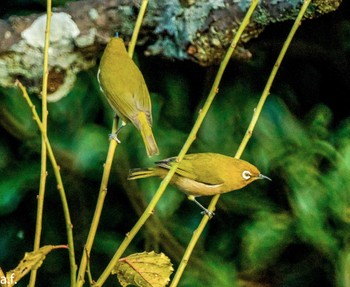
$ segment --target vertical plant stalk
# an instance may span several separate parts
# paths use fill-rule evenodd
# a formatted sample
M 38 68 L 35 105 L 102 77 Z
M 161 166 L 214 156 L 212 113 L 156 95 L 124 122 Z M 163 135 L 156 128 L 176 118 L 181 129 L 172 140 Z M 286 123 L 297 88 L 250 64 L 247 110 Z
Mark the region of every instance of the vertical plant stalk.
M 256 124 L 261 112 L 263 106 L 269 94 L 270 89 L 283 59 L 290 44 L 297 30 L 301 23 L 302 18 L 306 10 L 310 3 L 310 0 L 305 0 L 300 11 L 288 36 L 283 46 L 271 72 L 268 80 L 255 110 L 251 121 L 246 132 L 244 137 L 236 153 L 235 158 L 240 158 L 248 142 L 251 137 Z M 201 235 L 205 227 L 208 222 L 208 217 L 204 215 L 197 229 L 195 230 L 186 250 L 178 268 L 170 287 L 176 287 L 182 275 L 193 250 Z M 208 210 L 215 210 L 215 207 L 220 197 L 220 194 L 214 196 L 209 205 Z M 253 1 L 251 7 L 253 6 Z M 240 25 L 242 26 L 244 22 Z
M 107 192 L 107 187 L 113 161 L 113 159 L 117 145 L 118 145 L 115 140 L 111 140 L 108 151 L 106 160 L 104 164 L 103 174 L 102 178 L 98 197 L 94 214 L 90 228 L 84 248 L 82 258 L 81 260 L 77 277 L 77 287 L 83 286 L 85 279 L 84 280 L 88 261 L 98 226 Z M 118 119 L 114 119 L 112 127 L 112 135 L 116 132 L 118 124 Z
M 220 68 L 216 76 L 215 80 L 213 84 L 211 94 L 213 90 L 217 90 L 223 74 L 230 59 L 234 51 L 243 32 L 248 25 L 251 17 L 255 9 L 258 4 L 259 0 L 253 0 L 233 40 L 225 56 L 225 57 L 221 63 Z M 169 287 L 173 287 L 177 286 L 187 265 L 187 263 L 197 242 L 199 239 L 206 225 L 210 218 L 206 214 L 202 219 L 200 224 L 196 230 L 195 230 L 177 270 L 171 283 Z M 209 211 L 214 211 L 216 206 L 211 204 L 208 208 Z
M 336 278 L 336 286 L 341 287 L 350 287 L 350 248 L 349 244 L 348 239 L 349 238 L 345 237 L 346 242 L 344 242 L 344 246 L 338 253 L 337 262 L 335 262 Z
M 142 1 L 138 15 L 133 32 L 131 40 L 128 47 L 128 53 L 131 59 L 133 56 L 134 52 L 138 36 L 142 23 L 146 10 L 148 4 L 148 0 L 142 0 Z
M 253 131 L 260 115 L 263 106 L 270 92 L 271 87 L 280 66 L 285 55 L 296 32 L 298 28 L 301 24 L 302 18 L 305 13 L 307 8 L 312 0 L 305 0 L 292 27 L 274 65 L 257 106 L 255 110 L 251 121 L 249 125 L 245 135 L 236 153 L 235 157 L 240 158 L 247 144 L 253 133 Z
M 175 173 L 180 161 L 181 161 L 194 141 L 197 133 L 218 91 L 218 88 L 225 69 L 229 61 L 243 31 L 244 30 L 240 28 L 233 40 L 224 59 L 221 64 L 208 97 L 203 107 L 200 111 L 197 119 L 186 141 L 177 157 L 177 159 L 170 169 L 166 177 L 162 181 L 154 196 L 141 216 L 132 229 L 128 233 L 111 260 L 99 278 L 93 286 L 98 287 L 102 286 L 110 274 L 112 270 L 130 243 L 144 224 L 153 213 L 153 211 L 164 192 L 171 179 Z M 254 8 L 255 8 L 259 0 L 253 0 Z M 254 10 L 253 9 L 250 14 L 251 15 Z M 206 219 L 210 219 L 207 215 Z M 250 15 L 248 19 L 249 21 Z
M 50 34 L 51 18 L 51 7 L 52 5 L 51 0 L 47 0 L 47 13 L 45 33 L 45 39 L 43 65 L 43 71 L 42 94 L 42 124 L 41 147 L 41 167 L 40 178 L 39 193 L 37 197 L 37 211 L 34 244 L 33 250 L 35 251 L 39 249 L 40 247 L 41 236 L 44 200 L 46 183 L 47 173 L 47 150 L 45 142 L 45 135 L 47 135 L 47 116 L 48 112 L 47 107 L 47 96 L 48 70 L 48 54 Z M 33 269 L 30 274 L 29 287 L 33 287 L 35 286 L 37 271 Z
M 116 148 L 118 144 L 115 140 L 111 140 L 109 147 L 106 161 L 104 167 L 103 174 L 98 197 L 96 206 L 94 214 L 83 252 L 81 262 L 79 268 L 77 279 L 77 287 L 83 286 L 85 280 L 85 276 L 87 265 L 87 261 L 90 256 L 91 251 L 97 230 L 101 215 L 106 195 L 107 195 L 107 187 Z M 131 41 L 128 48 L 128 53 L 131 59 L 133 57 L 133 53 L 135 48 L 137 39 L 145 12 L 148 4 L 148 0 L 143 0 L 139 11 L 132 37 Z M 112 128 L 112 135 L 116 132 L 118 124 L 117 120 L 114 120 Z
M 69 258 L 70 263 L 71 287 L 75 287 L 76 267 L 74 245 L 73 234 L 72 230 L 73 226 L 71 222 L 70 214 L 67 200 L 63 183 L 62 178 L 60 172 L 60 168 L 56 160 L 50 143 L 46 133 L 43 129 L 42 123 L 36 111 L 35 106 L 32 102 L 24 86 L 17 80 L 17 84 L 21 90 L 24 97 L 32 111 L 34 120 L 37 124 L 44 138 L 49 158 L 53 167 L 54 172 L 57 183 L 57 188 L 59 192 L 63 208 L 64 215 L 65 219 L 66 229 L 67 235 Z

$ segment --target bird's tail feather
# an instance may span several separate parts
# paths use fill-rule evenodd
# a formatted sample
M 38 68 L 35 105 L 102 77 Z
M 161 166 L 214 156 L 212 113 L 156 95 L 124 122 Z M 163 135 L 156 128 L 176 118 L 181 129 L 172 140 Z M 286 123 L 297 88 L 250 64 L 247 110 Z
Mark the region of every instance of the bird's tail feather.
M 139 129 L 146 148 L 147 154 L 150 157 L 159 154 L 159 150 L 152 132 L 152 130 L 146 118 L 146 117 L 145 113 L 140 113 L 137 117 L 138 121 L 138 125 L 137 125 Z
M 134 168 L 136 169 L 131 169 L 129 170 L 129 174 L 127 179 L 129 180 L 133 180 L 143 178 L 151 177 L 156 175 L 154 168 Z

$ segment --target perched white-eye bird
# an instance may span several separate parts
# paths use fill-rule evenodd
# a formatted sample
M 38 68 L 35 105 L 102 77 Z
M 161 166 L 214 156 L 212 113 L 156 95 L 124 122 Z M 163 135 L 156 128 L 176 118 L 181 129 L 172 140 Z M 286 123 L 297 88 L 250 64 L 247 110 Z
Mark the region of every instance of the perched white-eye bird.
M 212 213 L 202 206 L 195 198 L 201 196 L 212 196 L 218 194 L 226 193 L 235 190 L 240 189 L 258 179 L 271 179 L 264 175 L 253 165 L 246 161 L 223 155 L 214 153 L 199 153 L 195 154 L 188 154 L 181 160 L 175 173 L 171 180 L 171 182 L 187 195 L 190 200 L 194 201 L 211 217 Z M 142 178 L 157 176 L 161 178 L 165 177 L 175 161 L 176 161 L 176 156 L 156 162 L 156 167 L 146 168 L 142 168 L 130 169 L 128 179 L 131 180 Z
M 122 121 L 121 127 L 111 137 L 120 142 L 117 135 L 121 128 L 131 121 L 140 132 L 145 145 L 148 156 L 150 157 L 159 153 L 158 147 L 155 140 L 152 131 L 152 127 L 151 102 L 149 93 L 143 76 L 139 69 L 127 53 L 123 40 L 117 35 L 110 40 L 105 49 L 101 59 L 98 74 L 98 80 L 102 91 L 113 109 Z

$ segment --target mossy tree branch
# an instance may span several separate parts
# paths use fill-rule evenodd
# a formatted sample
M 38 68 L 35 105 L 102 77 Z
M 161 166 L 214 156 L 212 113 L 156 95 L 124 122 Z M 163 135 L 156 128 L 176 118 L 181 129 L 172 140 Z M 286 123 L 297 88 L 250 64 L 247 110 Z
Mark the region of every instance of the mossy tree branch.
M 150 1 L 150 3 L 138 42 L 144 45 L 147 55 L 160 55 L 171 59 L 192 60 L 204 66 L 219 64 L 222 60 L 249 6 L 250 1 L 199 0 L 187 5 L 182 1 L 163 1 Z M 86 70 L 95 65 L 98 57 L 111 36 L 117 31 L 126 39 L 131 37 L 138 11 L 140 2 L 131 0 L 125 1 L 118 0 L 114 1 L 102 0 L 98 1 L 84 0 L 69 3 L 66 7 L 55 9 L 52 20 L 53 27 L 63 27 L 70 32 L 57 35 L 59 41 L 50 44 L 51 52 L 48 80 L 48 101 L 57 101 L 69 92 L 79 71 Z M 42 53 L 37 46 L 37 28 L 34 24 L 40 15 L 32 15 L 25 17 L 13 16 L 6 20 L 0 20 L 0 65 L 6 68 L 0 72 L 0 86 L 7 87 L 13 87 L 15 79 L 19 78 L 29 91 L 39 93 L 41 89 L 42 66 L 34 63 L 42 63 Z M 295 19 L 303 1 L 286 1 L 260 1 L 248 28 L 242 36 L 234 55 L 243 59 L 251 58 L 251 53 L 242 46 L 251 39 L 257 37 L 265 27 L 273 23 Z M 310 19 L 335 10 L 339 7 L 341 0 L 319 0 L 311 3 L 305 17 Z

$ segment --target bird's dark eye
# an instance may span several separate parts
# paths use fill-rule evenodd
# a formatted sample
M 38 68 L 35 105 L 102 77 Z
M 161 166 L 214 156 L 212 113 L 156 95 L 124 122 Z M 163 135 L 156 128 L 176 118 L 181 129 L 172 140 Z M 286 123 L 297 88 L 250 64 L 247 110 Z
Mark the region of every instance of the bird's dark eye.
M 251 178 L 251 173 L 248 171 L 246 170 L 242 172 L 242 175 L 243 179 L 247 180 Z

